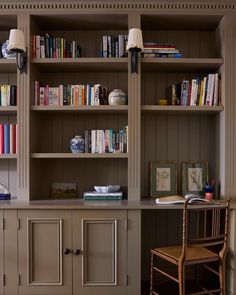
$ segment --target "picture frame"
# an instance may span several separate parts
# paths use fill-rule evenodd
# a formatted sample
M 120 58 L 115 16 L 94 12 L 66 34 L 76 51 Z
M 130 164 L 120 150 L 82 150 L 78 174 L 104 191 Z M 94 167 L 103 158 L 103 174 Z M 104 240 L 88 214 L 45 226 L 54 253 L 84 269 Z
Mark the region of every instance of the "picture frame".
M 166 196 L 175 195 L 177 194 L 177 173 L 176 164 L 175 162 L 159 161 L 151 161 L 150 164 L 150 197 L 162 197 Z
M 204 193 L 204 186 L 208 180 L 208 164 L 207 160 L 202 162 L 182 162 L 181 166 L 182 176 L 182 195 L 185 196 L 186 194 L 190 194 L 203 195 Z

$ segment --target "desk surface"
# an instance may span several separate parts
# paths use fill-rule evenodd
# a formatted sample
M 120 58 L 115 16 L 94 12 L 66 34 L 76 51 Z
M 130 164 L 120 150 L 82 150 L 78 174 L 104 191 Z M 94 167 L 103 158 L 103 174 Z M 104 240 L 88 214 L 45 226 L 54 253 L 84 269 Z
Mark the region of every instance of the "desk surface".
M 168 205 L 155 205 L 155 199 L 151 200 L 131 201 L 122 200 L 124 201 L 87 201 L 74 199 L 72 200 L 55 200 L 33 201 L 28 202 L 26 201 L 20 201 L 14 200 L 4 201 L 0 201 L 0 209 L 10 209 L 8 210 L 15 209 L 41 209 L 45 210 L 52 209 L 80 209 L 99 210 L 103 209 L 118 210 L 128 210 L 126 209 L 132 210 L 155 209 L 159 210 L 168 209 L 180 209 L 184 206 L 180 204 Z M 236 200 L 231 202 L 231 209 L 236 209 Z

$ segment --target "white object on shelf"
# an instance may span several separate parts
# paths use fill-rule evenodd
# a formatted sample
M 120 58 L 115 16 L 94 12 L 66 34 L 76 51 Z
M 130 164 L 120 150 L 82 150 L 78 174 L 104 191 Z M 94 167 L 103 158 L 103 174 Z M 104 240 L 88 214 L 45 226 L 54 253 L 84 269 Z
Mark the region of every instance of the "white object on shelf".
M 120 189 L 120 185 L 109 185 L 105 186 L 94 186 L 95 191 L 101 193 L 107 193 L 118 192 Z

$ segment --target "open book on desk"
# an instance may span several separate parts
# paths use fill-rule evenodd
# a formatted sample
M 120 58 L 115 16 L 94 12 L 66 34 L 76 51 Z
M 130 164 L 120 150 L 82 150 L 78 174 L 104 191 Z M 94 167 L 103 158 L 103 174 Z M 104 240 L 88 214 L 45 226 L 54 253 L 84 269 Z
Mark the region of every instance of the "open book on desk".
M 160 205 L 175 204 L 182 204 L 187 200 L 189 200 L 189 203 L 210 203 L 210 201 L 209 200 L 197 195 L 189 194 L 188 193 L 185 197 L 176 195 L 177 196 L 170 196 L 158 198 L 156 198 L 156 204 Z

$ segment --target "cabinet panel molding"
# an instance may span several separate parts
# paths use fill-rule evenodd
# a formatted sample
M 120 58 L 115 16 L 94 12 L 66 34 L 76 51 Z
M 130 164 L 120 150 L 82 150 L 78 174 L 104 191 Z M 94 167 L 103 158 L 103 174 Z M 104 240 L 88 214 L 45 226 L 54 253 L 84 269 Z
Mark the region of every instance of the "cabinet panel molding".
M 28 259 L 28 285 L 62 285 L 62 281 L 63 277 L 62 272 L 62 227 L 63 219 L 34 218 L 27 218 L 27 231 L 28 249 L 27 253 Z
M 90 218 L 86 219 L 82 219 L 82 285 L 94 285 L 92 286 L 101 285 L 117 285 L 117 219 L 103 218 Z

